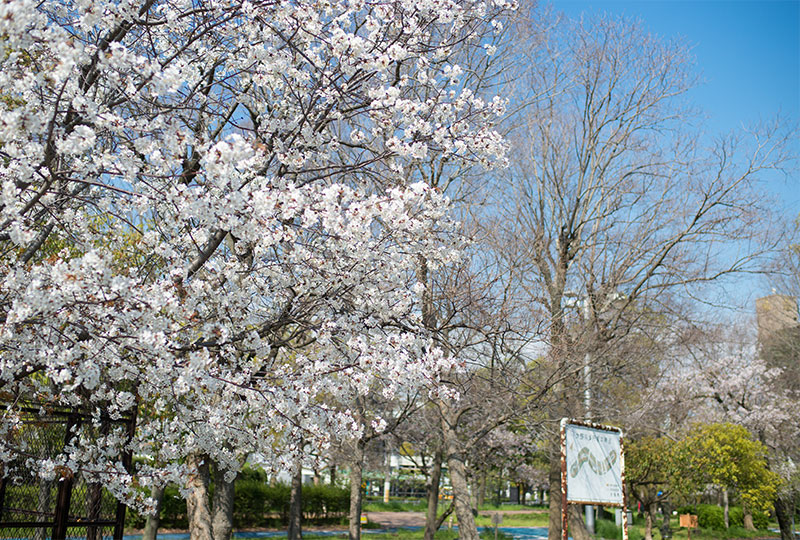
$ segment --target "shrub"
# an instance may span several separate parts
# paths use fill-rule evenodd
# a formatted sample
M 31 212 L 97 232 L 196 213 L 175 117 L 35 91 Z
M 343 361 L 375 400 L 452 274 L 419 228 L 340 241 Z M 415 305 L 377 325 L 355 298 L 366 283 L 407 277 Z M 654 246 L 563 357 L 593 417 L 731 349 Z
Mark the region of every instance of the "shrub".
M 621 529 L 612 521 L 602 519 L 595 521 L 595 530 L 596 536 L 606 539 L 616 539 L 622 537 Z
M 734 526 L 743 527 L 743 512 L 741 507 L 735 506 L 731 506 L 729 509 L 729 524 L 732 528 Z
M 720 531 L 725 530 L 724 515 L 723 508 L 717 505 L 704 504 L 700 504 L 697 508 L 698 523 L 700 527 Z
M 302 492 L 303 511 L 306 516 L 313 518 L 329 518 L 343 513 L 349 511 L 350 495 L 348 489 L 338 487 L 329 485 L 305 485 Z
M 753 511 L 752 518 L 753 516 L 753 522 L 755 527 L 760 530 L 769 528 L 770 517 L 768 513 L 763 511 Z
M 235 527 L 251 527 L 286 524 L 288 521 L 291 487 L 285 484 L 268 485 L 265 481 L 265 477 L 257 471 L 246 471 L 236 480 L 233 518 Z M 349 490 L 329 485 L 305 485 L 302 495 L 304 517 L 314 520 L 327 520 L 346 513 L 349 509 Z M 161 526 L 169 528 L 186 528 L 188 524 L 186 513 L 186 502 L 180 495 L 177 486 L 168 486 L 165 491 L 161 514 Z M 144 517 L 129 509 L 126 515 L 126 524 L 130 527 L 140 528 L 144 526 Z

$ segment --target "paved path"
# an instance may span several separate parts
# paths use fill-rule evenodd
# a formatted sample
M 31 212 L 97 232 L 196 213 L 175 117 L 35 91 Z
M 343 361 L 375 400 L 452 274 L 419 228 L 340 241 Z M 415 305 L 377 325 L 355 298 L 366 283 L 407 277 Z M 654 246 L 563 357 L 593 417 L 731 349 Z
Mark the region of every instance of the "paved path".
M 421 512 L 373 512 L 371 511 L 366 513 L 370 521 L 378 523 L 388 528 L 403 527 L 413 527 L 415 526 L 424 527 L 425 523 L 425 513 Z
M 388 528 L 403 527 L 413 527 L 415 526 L 424 527 L 425 523 L 425 512 L 371 512 L 366 512 L 370 521 L 380 524 Z M 547 510 L 536 509 L 538 510 L 484 510 L 479 513 L 484 516 L 490 516 L 498 512 L 505 515 L 519 514 L 546 513 Z

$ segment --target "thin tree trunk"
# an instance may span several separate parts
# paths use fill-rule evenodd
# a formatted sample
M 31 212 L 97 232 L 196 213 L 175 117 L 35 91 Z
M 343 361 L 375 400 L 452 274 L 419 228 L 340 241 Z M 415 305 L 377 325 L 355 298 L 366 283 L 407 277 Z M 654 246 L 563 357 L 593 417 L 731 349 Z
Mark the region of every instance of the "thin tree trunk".
M 793 540 L 792 521 L 792 503 L 787 495 L 783 495 L 776 498 L 774 505 L 775 511 L 781 534 L 781 540 Z
M 391 486 L 391 446 L 387 440 L 386 447 L 386 451 L 384 469 L 383 502 L 388 503 L 390 498 Z
M 550 504 L 548 535 L 548 540 L 561 540 L 562 530 L 562 503 L 560 459 L 551 459 L 549 476 L 550 488 L 549 492 Z M 582 514 L 578 505 L 569 505 L 568 512 L 568 521 L 569 535 L 575 540 L 591 540 L 592 538 L 585 525 Z
M 297 469 L 292 477 L 290 501 L 288 530 L 287 534 L 288 540 L 302 540 L 302 468 L 301 463 L 297 463 Z
M 38 481 L 37 504 L 37 511 L 43 514 L 47 514 L 51 512 L 52 498 L 52 493 L 51 489 L 52 485 L 51 481 L 45 480 L 40 478 Z M 42 527 L 36 529 L 34 533 L 34 540 L 45 540 L 49 532 L 47 528 Z
M 660 528 L 660 532 L 663 539 L 668 539 L 672 537 L 672 532 L 670 526 L 670 519 L 672 512 L 671 503 L 665 499 L 662 503 L 663 515 L 663 519 L 662 524 Z
M 439 406 L 441 417 L 443 438 L 451 483 L 453 491 L 453 500 L 459 528 L 459 540 L 478 540 L 479 536 L 472 511 L 465 462 L 458 438 L 455 429 L 455 413 L 447 403 L 440 401 Z
M 484 470 L 479 477 L 479 483 L 477 493 L 477 508 L 479 508 L 485 504 L 486 491 L 487 487 L 487 474 Z
M 207 457 L 196 454 L 192 454 L 187 457 L 186 462 L 192 472 L 187 484 L 190 491 L 187 501 L 187 515 L 191 540 L 212 540 L 212 526 L 208 495 L 209 475 L 209 467 Z
M 451 482 L 453 490 L 453 497 L 456 515 L 458 520 L 459 534 L 459 540 L 478 540 L 479 537 L 469 498 L 469 490 L 467 480 L 466 468 L 462 458 L 456 454 L 452 454 L 448 452 L 448 463 Z
M 349 523 L 349 540 L 360 540 L 360 535 L 361 531 L 360 522 L 363 492 L 361 486 L 362 481 L 364 450 L 364 444 L 360 439 L 354 443 L 354 450 L 352 462 L 350 464 L 350 500 Z
M 727 487 L 723 489 L 722 493 L 723 499 L 723 504 L 724 520 L 725 528 L 728 529 L 729 527 L 729 493 Z
M 743 527 L 747 530 L 751 531 L 755 531 L 756 529 L 754 525 L 753 519 L 752 512 L 744 501 L 742 505 L 743 515 Z
M 329 473 L 330 471 L 330 484 L 332 485 L 336 485 L 336 473 L 337 465 L 334 463 L 330 465 Z
M 561 540 L 562 536 L 562 511 L 561 488 L 560 489 L 561 480 L 560 461 L 551 458 L 548 474 L 549 488 L 549 511 L 548 534 L 548 540 Z
M 228 482 L 225 478 L 225 471 L 216 466 L 214 468 L 214 491 L 212 499 L 212 531 L 214 540 L 230 540 L 233 528 L 233 513 L 235 489 L 235 477 Z
M 159 528 L 160 520 L 160 513 L 163 505 L 165 488 L 163 487 L 157 487 L 152 490 L 151 496 L 155 502 L 155 513 L 147 516 L 144 529 L 142 536 L 142 540 L 156 540 L 156 536 Z
M 653 540 L 652 532 L 653 530 L 653 513 L 652 504 L 647 504 L 645 507 L 645 540 Z
M 570 536 L 575 540 L 592 540 L 592 537 L 585 525 L 584 516 L 579 505 L 570 505 L 568 515 L 569 520 L 568 524 Z
M 433 540 L 434 534 L 438 530 L 437 519 L 439 491 L 439 486 L 441 479 L 441 475 L 443 456 L 442 450 L 439 447 L 434 454 L 432 466 L 427 487 L 427 503 L 426 520 L 424 536 L 424 540 Z

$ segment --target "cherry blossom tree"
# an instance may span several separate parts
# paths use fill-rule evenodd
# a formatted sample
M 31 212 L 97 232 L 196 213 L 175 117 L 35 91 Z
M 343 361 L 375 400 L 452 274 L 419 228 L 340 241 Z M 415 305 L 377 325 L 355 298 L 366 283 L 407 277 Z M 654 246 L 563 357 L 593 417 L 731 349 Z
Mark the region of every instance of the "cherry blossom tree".
M 439 238 L 451 228 L 446 197 L 405 172 L 432 151 L 454 162 L 502 163 L 505 146 L 491 123 L 503 110 L 503 101 L 478 95 L 464 82 L 463 69 L 448 59 L 457 47 L 491 55 L 484 37 L 499 29 L 510 4 L 502 1 L 438 2 L 142 0 L 32 2 L 17 0 L 0 5 L 1 62 L 0 173 L 0 371 L 7 403 L 0 428 L 5 436 L 18 426 L 18 406 L 33 399 L 55 406 L 79 408 L 95 418 L 132 412 L 141 404 L 169 414 L 141 417 L 133 440 L 117 429 L 90 444 L 78 435 L 62 457 L 37 461 L 41 476 L 52 477 L 64 469 L 93 479 L 132 503 L 149 504 L 141 489 L 196 480 L 204 464 L 213 463 L 222 481 L 232 481 L 244 455 L 253 454 L 264 465 L 293 468 L 303 439 L 325 445 L 332 434 L 363 429 L 348 411 L 329 408 L 322 397 L 339 393 L 338 378 L 347 376 L 357 392 L 366 393 L 379 378 L 386 396 L 423 383 L 435 386 L 438 373 L 453 362 L 435 347 L 419 313 L 418 258 L 433 268 L 455 261 L 458 252 Z M 124 449 L 153 457 L 152 464 L 138 468 L 135 482 L 119 461 Z M 0 455 L 8 463 L 21 450 L 4 443 Z M 126 237 L 140 256 L 133 261 L 123 257 Z
M 757 349 L 753 329 L 736 325 L 731 328 L 706 332 L 685 341 L 682 355 L 676 359 L 677 366 L 664 381 L 663 393 L 686 410 L 691 410 L 694 420 L 709 423 L 728 422 L 742 426 L 751 432 L 768 450 L 767 459 L 770 469 L 781 477 L 784 493 L 780 493 L 776 501 L 776 513 L 780 515 L 786 510 L 778 506 L 797 489 L 797 440 L 800 435 L 800 421 L 794 412 L 798 407 L 800 397 L 785 380 L 786 376 L 781 368 L 771 367 Z M 782 535 L 791 536 L 786 528 L 787 523 L 781 523 Z

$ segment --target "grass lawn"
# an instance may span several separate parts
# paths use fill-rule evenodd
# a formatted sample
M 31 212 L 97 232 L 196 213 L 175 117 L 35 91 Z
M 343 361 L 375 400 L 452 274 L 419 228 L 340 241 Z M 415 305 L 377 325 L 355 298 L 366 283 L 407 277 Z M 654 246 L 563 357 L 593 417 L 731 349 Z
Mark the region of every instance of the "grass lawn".
M 547 513 L 538 512 L 536 513 L 512 514 L 506 514 L 502 516 L 502 523 L 498 526 L 503 527 L 547 527 L 549 517 Z M 480 527 L 493 527 L 492 516 L 479 515 L 476 519 L 476 525 Z
M 362 534 L 362 540 L 419 540 L 423 538 L 424 533 L 422 530 L 414 531 L 398 530 L 397 532 L 389 533 Z M 435 534 L 435 540 L 457 540 L 458 536 L 457 531 L 448 529 L 444 527 Z M 312 534 L 303 534 L 303 540 L 329 540 L 339 538 L 347 538 L 347 533 L 345 530 L 341 535 L 333 536 L 316 536 Z M 494 540 L 494 535 L 493 531 L 481 531 L 481 540 Z M 498 540 L 511 540 L 510 536 L 499 534 Z
M 423 499 L 415 500 L 391 500 L 387 503 L 380 501 L 365 501 L 362 505 L 362 511 L 367 512 L 390 512 L 395 511 L 426 512 L 427 508 L 427 501 Z M 443 505 L 440 501 L 439 508 L 446 508 L 449 502 Z
M 740 527 L 731 527 L 724 531 L 700 528 L 692 530 L 691 536 L 692 540 L 708 540 L 775 537 L 780 537 L 780 534 L 767 530 L 748 531 Z M 612 522 L 605 520 L 597 520 L 596 525 L 596 537 L 611 540 L 622 539 L 621 529 Z M 645 528 L 643 520 L 636 518 L 633 524 L 629 524 L 629 540 L 643 540 Z M 679 527 L 678 517 L 670 519 L 673 540 L 688 540 L 687 529 Z M 653 528 L 653 540 L 663 540 L 657 525 L 661 524 L 660 519 Z M 770 524 L 772 528 L 777 528 L 777 524 Z

